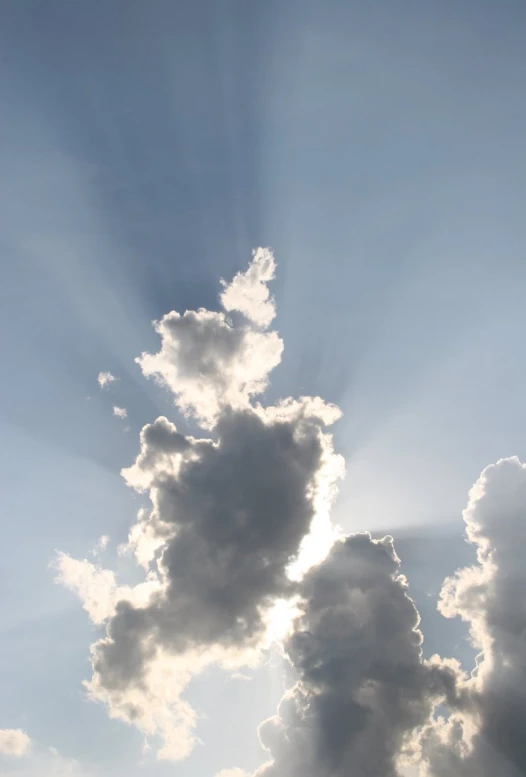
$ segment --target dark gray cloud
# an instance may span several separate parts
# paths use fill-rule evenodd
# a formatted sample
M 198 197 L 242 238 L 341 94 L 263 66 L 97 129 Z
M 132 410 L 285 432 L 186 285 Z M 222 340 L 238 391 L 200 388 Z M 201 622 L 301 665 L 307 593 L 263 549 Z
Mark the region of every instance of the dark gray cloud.
M 183 758 L 193 749 L 196 714 L 182 696 L 190 678 L 214 661 L 233 670 L 254 659 L 263 643 L 272 607 L 295 596 L 299 613 L 284 646 L 295 684 L 282 700 L 277 715 L 262 724 L 259 735 L 271 758 L 255 774 L 261 777 L 399 777 L 404 757 L 419 761 L 420 775 L 467 777 L 525 777 L 526 767 L 523 722 L 526 718 L 526 607 L 522 601 L 526 582 L 523 559 L 526 536 L 526 468 L 513 458 L 485 469 L 471 493 L 465 516 L 468 538 L 478 549 L 478 565 L 462 570 L 444 584 L 440 606 L 443 616 L 464 618 L 481 653 L 475 674 L 468 679 L 453 660 L 423 659 L 418 613 L 408 594 L 391 538 L 374 540 L 366 533 L 337 540 L 321 562 L 334 537 L 329 515 L 334 486 L 343 469 L 326 428 L 339 417 L 339 410 L 317 397 L 288 398 L 270 407 L 254 402 L 281 358 L 283 344 L 276 332 L 267 331 L 276 313 L 267 285 L 274 277 L 275 263 L 271 251 L 258 248 L 248 269 L 223 286 L 220 313 L 204 310 L 168 313 L 155 325 L 161 337 L 161 351 L 138 358 L 144 375 L 155 377 L 173 393 L 177 408 L 193 416 L 211 437 L 183 436 L 165 416 L 142 428 L 137 461 L 122 473 L 128 485 L 150 498 L 130 532 L 127 547 L 146 570 L 145 580 L 135 587 L 118 585 L 114 574 L 91 562 L 58 555 L 59 580 L 79 593 L 92 619 L 105 624 L 106 634 L 92 646 L 93 675 L 87 687 L 91 697 L 105 704 L 110 714 L 162 738 L 161 758 Z
M 405 579 L 399 575 L 399 563 L 390 536 L 376 541 L 367 534 L 350 536 L 336 543 L 326 560 L 308 572 L 302 583 L 303 613 L 294 624 L 294 631 L 285 645 L 286 653 L 298 677 L 297 683 L 281 702 L 277 715 L 263 723 L 259 731 L 262 743 L 273 758 L 256 772 L 256 777 L 383 777 L 399 775 L 398 764 L 415 728 L 427 722 L 435 701 L 455 694 L 455 675 L 450 667 L 421 661 L 422 634 L 418 629 L 419 618 L 416 608 L 407 594 Z
M 467 538 L 477 549 L 477 564 L 460 570 L 443 584 L 439 608 L 445 617 L 461 617 L 470 626 L 471 638 L 480 651 L 472 676 L 467 676 L 456 662 L 437 657 L 423 662 L 417 611 L 406 593 L 404 579 L 398 576 L 398 563 L 390 539 L 375 542 L 366 535 L 357 535 L 335 545 L 328 558 L 308 573 L 302 584 L 304 609 L 285 648 L 299 681 L 282 700 L 278 715 L 261 725 L 261 739 L 273 758 L 256 772 L 256 777 L 341 777 L 345 775 L 395 777 L 411 759 L 420 777 L 524 777 L 526 773 L 526 749 L 523 724 L 526 719 L 526 569 L 523 556 L 526 543 L 526 467 L 515 457 L 486 468 L 472 490 L 464 514 Z
M 138 465 L 142 486 L 148 466 L 151 479 L 149 484 L 153 505 L 152 518 L 163 536 L 168 538 L 161 551 L 158 564 L 164 586 L 146 608 L 121 603 L 108 626 L 109 640 L 101 643 L 95 651 L 95 670 L 109 687 L 139 681 L 142 662 L 152 656 L 152 645 L 177 652 L 205 643 L 246 644 L 262 635 L 264 610 L 277 598 L 288 596 L 293 590 L 286 568 L 297 553 L 314 517 L 319 478 L 332 457 L 331 443 L 317 420 L 299 413 L 294 416 L 267 419 L 263 411 L 231 411 L 223 415 L 217 424 L 218 442 L 182 438 L 164 418 L 144 429 Z M 168 459 L 169 465 L 161 466 L 158 462 Z
M 526 718 L 526 566 L 524 562 L 524 550 L 526 546 L 526 467 L 516 457 L 502 460 L 485 469 L 471 491 L 468 506 L 464 512 L 467 539 L 477 547 L 478 564 L 461 570 L 445 582 L 441 597 L 440 610 L 447 617 L 459 616 L 469 624 L 473 641 L 480 651 L 475 672 L 468 684 L 469 702 L 462 711 L 453 713 L 448 721 L 440 721 L 425 729 L 422 738 L 427 773 L 439 777 L 454 774 L 463 777 L 524 777 L 526 773 L 526 743 L 524 722 Z

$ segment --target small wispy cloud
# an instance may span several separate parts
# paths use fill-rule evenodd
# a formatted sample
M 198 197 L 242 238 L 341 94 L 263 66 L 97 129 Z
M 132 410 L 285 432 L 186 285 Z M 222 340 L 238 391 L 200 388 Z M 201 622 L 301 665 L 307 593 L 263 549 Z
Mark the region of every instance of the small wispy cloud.
M 109 535 L 102 535 L 97 541 L 96 545 L 91 552 L 93 556 L 98 556 L 105 551 L 109 543 L 110 539 Z
M 254 678 L 250 675 L 242 672 L 235 672 L 226 678 L 226 682 L 233 681 L 240 681 L 247 682 L 252 680 Z
M 241 769 L 237 768 L 230 769 L 224 769 L 219 772 L 215 777 L 250 777 L 249 773 Z
M 101 389 L 107 389 L 110 385 L 119 379 L 109 371 L 101 371 L 98 375 L 97 380 Z
M 113 410 L 113 415 L 117 417 L 122 419 L 126 419 L 128 416 L 127 410 L 124 408 L 119 407 L 114 405 Z

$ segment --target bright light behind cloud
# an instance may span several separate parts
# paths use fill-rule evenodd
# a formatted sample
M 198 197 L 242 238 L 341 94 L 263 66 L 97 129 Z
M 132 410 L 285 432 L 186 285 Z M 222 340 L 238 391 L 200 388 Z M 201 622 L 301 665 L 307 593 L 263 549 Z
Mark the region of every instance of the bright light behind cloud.
M 144 354 L 137 360 L 146 377 L 152 376 L 173 393 L 176 406 L 214 434 L 214 438 L 185 437 L 163 416 L 142 429 L 140 452 L 134 464 L 121 473 L 130 487 L 149 494 L 152 508 L 141 511 L 122 552 L 131 551 L 146 571 L 146 581 L 135 587 L 118 585 L 114 572 L 61 553 L 56 559 L 57 579 L 76 593 L 94 623 L 106 623 L 106 636 L 92 646 L 93 677 L 86 685 L 90 697 L 104 703 L 111 716 L 133 724 L 147 735 L 159 734 L 163 742 L 157 756 L 164 759 L 186 758 L 195 743 L 196 713 L 182 697 L 190 679 L 214 662 L 231 672 L 259 661 L 266 646 L 288 634 L 295 614 L 295 586 L 307 569 L 326 555 L 336 536 L 328 513 L 344 468 L 343 459 L 334 453 L 332 437 L 324 429 L 339 419 L 340 410 L 317 397 L 288 398 L 268 407 L 253 400 L 267 385 L 269 372 L 280 362 L 283 345 L 277 333 L 267 330 L 276 312 L 266 284 L 274 278 L 275 262 L 269 249 L 257 249 L 247 271 L 238 273 L 230 284 L 224 282 L 220 300 L 225 312 L 193 311 L 169 313 L 155 326 L 162 338 L 158 354 Z M 125 410 L 115 407 L 114 414 L 124 417 Z
M 89 697 L 105 706 L 110 717 L 137 727 L 147 738 L 159 738 L 158 759 L 178 761 L 189 756 L 197 743 L 198 713 L 184 697 L 190 681 L 212 665 L 238 677 L 243 667 L 256 667 L 270 647 L 278 643 L 296 678 L 274 714 L 260 725 L 259 738 L 268 758 L 251 777 L 346 777 L 350 774 L 415 777 L 517 777 L 526 770 L 522 731 L 526 708 L 526 675 L 523 640 L 526 624 L 521 598 L 526 583 L 523 568 L 526 468 L 516 459 L 503 460 L 483 471 L 464 514 L 469 541 L 477 545 L 478 564 L 445 581 L 439 607 L 445 618 L 459 616 L 469 623 L 473 640 L 481 650 L 476 672 L 469 677 L 453 659 L 423 659 L 419 617 L 391 537 L 375 540 L 367 533 L 347 535 L 331 521 L 331 507 L 346 466 L 327 429 L 340 418 L 341 410 L 317 397 L 287 398 L 269 406 L 259 399 L 284 349 L 278 334 L 268 329 L 277 311 L 266 284 L 274 278 L 275 262 L 269 249 L 257 249 L 248 268 L 223 285 L 220 311 L 169 312 L 155 327 L 161 338 L 160 351 L 137 359 L 145 377 L 153 377 L 172 393 L 176 407 L 206 429 L 208 436 L 186 436 L 164 415 L 143 427 L 136 461 L 121 473 L 128 486 L 150 499 L 150 508 L 142 508 L 119 552 L 133 555 L 145 578 L 137 585 L 120 585 L 114 572 L 97 561 L 109 542 L 103 534 L 92 552 L 96 563 L 58 552 L 54 565 L 58 581 L 76 593 L 93 622 L 106 630 L 91 647 L 92 678 L 84 683 Z M 4 747 L 23 754 L 26 734 L 6 731 Z M 235 767 L 221 771 L 216 777 L 248 777 L 247 772 Z M 126 418 L 126 410 L 114 407 L 115 415 Z

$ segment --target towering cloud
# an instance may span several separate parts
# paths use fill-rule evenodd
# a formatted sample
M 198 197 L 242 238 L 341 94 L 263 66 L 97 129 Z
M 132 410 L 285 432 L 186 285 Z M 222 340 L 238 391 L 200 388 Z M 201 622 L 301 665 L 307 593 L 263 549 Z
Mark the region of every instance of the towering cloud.
M 397 574 L 397 560 L 390 538 L 375 542 L 367 535 L 356 535 L 336 543 L 327 559 L 308 573 L 302 583 L 303 609 L 284 648 L 299 680 L 284 698 L 277 715 L 261 725 L 260 739 L 273 758 L 256 772 L 256 777 L 341 777 L 345 775 L 391 777 L 399 775 L 402 762 L 411 759 L 422 777 L 524 777 L 526 770 L 524 723 L 526 719 L 526 569 L 523 561 L 526 544 L 526 466 L 513 457 L 486 468 L 472 489 L 464 516 L 468 540 L 477 546 L 478 563 L 455 574 L 444 582 L 439 608 L 444 617 L 459 616 L 469 624 L 473 642 L 480 650 L 475 670 L 468 679 L 455 662 L 439 659 L 421 661 L 418 615 L 405 590 L 405 580 Z
M 526 567 L 524 563 L 524 553 L 526 546 L 526 466 L 515 457 L 502 460 L 484 470 L 471 491 L 468 505 L 464 513 L 468 540 L 477 546 L 478 565 L 460 571 L 452 578 L 445 581 L 441 596 L 440 610 L 447 617 L 459 616 L 469 624 L 473 642 L 480 650 L 476 670 L 468 685 L 469 699 L 463 710 L 426 728 L 422 736 L 426 773 L 439 777 L 455 774 L 464 777 L 522 777 L 526 774 L 526 744 L 525 731 L 526 709 Z
M 375 541 L 366 533 L 337 541 L 326 560 L 308 572 L 301 585 L 303 614 L 295 621 L 293 633 L 285 644 L 286 653 L 298 678 L 296 685 L 284 696 L 276 716 L 264 722 L 260 728 L 260 740 L 273 758 L 255 773 L 258 777 L 396 777 L 400 760 L 415 728 L 425 723 L 431 714 L 434 701 L 453 696 L 455 691 L 455 674 L 449 666 L 421 661 L 422 636 L 418 628 L 419 616 L 406 590 L 406 581 L 399 573 L 399 562 L 390 537 Z
M 262 724 L 259 737 L 269 756 L 253 777 L 400 777 L 404 758 L 419 764 L 420 774 L 435 777 L 525 777 L 526 771 L 524 724 L 526 717 L 526 616 L 523 553 L 526 537 L 526 467 L 516 459 L 506 459 L 485 470 L 472 490 L 464 516 L 469 541 L 478 546 L 478 564 L 445 581 L 439 608 L 445 617 L 461 616 L 470 626 L 472 638 L 481 651 L 475 672 L 468 679 L 453 660 L 422 660 L 418 612 L 408 594 L 391 537 L 376 541 L 367 534 L 338 537 L 329 520 L 330 505 L 343 464 L 326 429 L 340 417 L 339 409 L 316 397 L 288 398 L 268 407 L 257 400 L 282 354 L 283 342 L 269 327 L 277 314 L 267 286 L 276 272 L 271 251 L 257 249 L 247 270 L 222 287 L 219 311 L 170 312 L 154 325 L 161 338 L 160 350 L 137 359 L 145 376 L 154 378 L 172 393 L 176 408 L 206 430 L 201 437 L 182 434 L 172 421 L 162 416 L 141 429 L 139 456 L 122 474 L 128 486 L 149 497 L 149 507 L 141 510 L 125 546 L 144 570 L 144 581 L 135 586 L 119 585 L 114 573 L 91 561 L 58 555 L 55 564 L 59 580 L 78 594 L 93 621 L 104 626 L 104 635 L 91 648 L 93 674 L 86 686 L 91 697 L 105 704 L 110 714 L 162 739 L 160 758 L 180 759 L 188 755 L 194 745 L 196 713 L 183 697 L 190 679 L 213 661 L 233 669 L 256 660 L 269 637 L 272 608 L 293 602 L 297 613 L 283 646 L 295 683 L 282 700 L 276 715 Z M 22 747 L 23 740 L 5 731 L 4 749 Z M 114 376 L 100 374 L 101 388 L 109 385 Z M 238 777 L 245 773 L 235 768 L 219 774 Z
M 140 595 L 153 586 L 146 602 L 133 591 L 118 587 L 112 573 L 62 555 L 58 561 L 61 580 L 79 593 L 93 618 L 107 620 L 106 636 L 92 647 L 93 678 L 88 685 L 91 696 L 104 702 L 112 714 L 164 738 L 162 757 L 181 758 L 190 751 L 195 714 L 180 697 L 191 675 L 211 660 L 243 663 L 264 639 L 269 613 L 276 601 L 291 596 L 296 588 L 289 570 L 316 518 L 318 529 L 326 518 L 334 484 L 342 471 L 342 460 L 334 454 L 331 437 L 324 430 L 339 417 L 339 410 L 317 398 L 288 399 L 268 408 L 252 401 L 266 386 L 268 373 L 280 360 L 283 345 L 275 332 L 265 331 L 276 313 L 266 285 L 273 277 L 275 265 L 271 252 L 258 249 L 248 270 L 222 286 L 221 302 L 225 310 L 238 318 L 229 319 L 225 312 L 196 311 L 167 314 L 156 327 L 163 338 L 160 353 L 141 355 L 139 362 L 146 376 L 153 375 L 172 391 L 178 408 L 212 431 L 213 438 L 184 436 L 163 416 L 141 430 L 141 450 L 134 465 L 122 473 L 129 486 L 150 496 L 151 509 L 143 511 L 130 533 L 129 547 L 149 573 Z

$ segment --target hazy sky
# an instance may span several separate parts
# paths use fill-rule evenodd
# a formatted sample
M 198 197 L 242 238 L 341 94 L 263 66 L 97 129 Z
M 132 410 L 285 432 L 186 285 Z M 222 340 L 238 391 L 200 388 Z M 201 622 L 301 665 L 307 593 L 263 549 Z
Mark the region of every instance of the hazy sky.
M 317 777 L 375 774 L 394 777 L 401 738 L 424 721 L 445 686 L 450 718 L 445 733 L 429 729 L 416 746 L 434 777 L 451 774 L 516 777 L 526 774 L 526 760 L 511 721 L 504 737 L 487 709 L 500 711 L 505 687 L 525 689 L 500 718 L 519 720 L 526 700 L 520 573 L 526 515 L 524 471 L 514 459 L 488 472 L 464 517 L 469 492 L 485 467 L 512 455 L 526 461 L 526 305 L 525 8 L 519 0 L 376 0 L 192 0 L 4 0 L 0 4 L 0 330 L 4 379 L 0 387 L 2 558 L 0 566 L 0 775 L 55 777 L 62 775 L 210 777 L 235 766 L 250 775 L 271 756 L 276 761 L 264 777 L 306 777 L 304 757 Z M 320 507 L 312 504 L 312 478 L 329 482 L 327 433 L 347 467 L 331 516 L 344 532 L 391 533 L 422 622 L 424 657 L 457 658 L 471 672 L 475 650 L 485 648 L 486 667 L 470 682 L 448 664 L 424 664 L 410 644 L 416 623 L 387 544 L 343 542 L 299 587 L 303 616 L 282 652 L 276 645 L 252 666 L 238 655 L 261 636 L 259 618 L 268 602 L 290 595 L 284 569 Z M 354 667 L 357 638 L 392 646 L 378 598 L 402 602 L 399 623 L 407 626 L 393 653 L 377 657 L 383 672 L 349 678 L 353 704 L 331 698 L 321 710 L 312 700 L 319 690 L 305 656 L 319 650 L 297 639 L 300 627 L 316 639 L 322 622 L 315 593 L 342 566 L 352 571 L 337 580 L 354 608 L 358 589 L 374 628 L 350 631 L 338 649 Z M 190 644 L 201 655 L 173 672 L 189 675 L 176 710 L 199 740 L 185 759 L 158 760 L 169 701 L 138 690 L 141 671 L 161 671 L 144 647 L 151 641 L 179 662 Z M 147 585 L 161 586 L 160 603 L 138 604 L 146 572 L 119 550 L 152 492 L 158 514 L 167 511 L 196 554 L 161 533 L 157 539 L 169 569 Z M 265 531 L 265 540 L 242 536 L 218 579 L 219 530 L 241 505 Z M 314 410 L 271 412 L 280 397 L 319 396 L 343 411 L 328 431 Z M 325 741 L 324 715 L 356 726 L 362 737 L 336 764 L 337 737 Z M 296 680 L 295 713 L 277 720 L 265 755 L 256 731 Z M 452 728 L 478 716 L 479 731 L 470 757 L 454 751 Z M 236 283 L 258 245 L 272 248 L 278 266 Z M 140 430 L 161 416 L 176 424 L 183 443 L 169 425 L 143 435 L 144 475 L 138 463 L 127 485 L 121 474 L 140 454 Z M 359 722 L 366 682 L 394 683 L 372 703 L 367 725 Z M 411 716 L 391 661 L 395 651 L 413 679 Z M 223 315 L 170 319 L 163 334 L 151 325 L 169 312 L 202 309 Z M 439 596 L 444 577 L 474 562 L 479 548 L 478 580 L 463 574 Z M 378 739 L 393 748 L 372 766 L 363 760 Z M 321 729 L 311 734 L 298 724 L 308 706 Z M 148 704 L 159 715 L 144 746 Z M 364 553 L 375 594 L 358 576 Z M 55 582 L 58 550 L 63 579 L 81 598 Z M 150 514 L 136 532 L 161 531 Z M 99 646 L 107 626 L 117 654 Z M 132 601 L 127 612 L 113 611 L 121 597 Z M 478 637 L 476 649 L 467 642 L 468 628 Z M 219 439 L 219 447 L 187 439 Z M 304 735 L 314 750 L 301 752 Z

